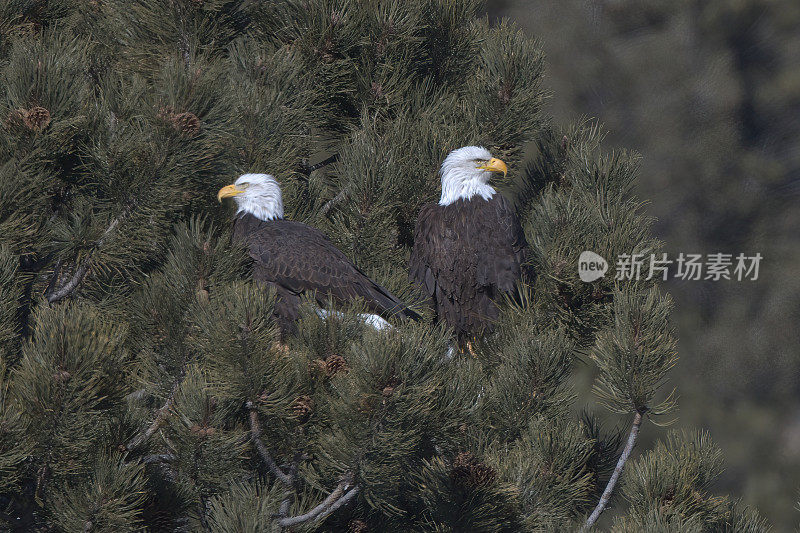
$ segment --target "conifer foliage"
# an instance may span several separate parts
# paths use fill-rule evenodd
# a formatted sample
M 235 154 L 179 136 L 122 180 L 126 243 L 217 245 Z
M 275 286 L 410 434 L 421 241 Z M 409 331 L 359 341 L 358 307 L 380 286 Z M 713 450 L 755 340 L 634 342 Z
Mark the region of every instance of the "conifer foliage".
M 651 281 L 579 280 L 576 266 L 582 249 L 606 256 L 658 250 L 633 189 L 637 164 L 632 154 L 603 154 L 597 128 L 587 123 L 558 129 L 541 114 L 543 54 L 511 24 L 490 25 L 478 16 L 478 1 L 446 0 L 307 0 L 269 1 L 194 0 L 0 1 L 0 501 L 0 527 L 20 531 L 516 531 L 578 528 L 607 505 L 620 506 L 614 527 L 620 531 L 679 525 L 689 530 L 764 529 L 756 514 L 708 491 L 720 459 L 705 437 L 675 437 L 630 464 L 613 490 L 640 426 L 672 409 L 666 375 L 677 359 L 668 323 L 669 301 Z M 496 333 L 476 344 L 477 357 L 449 353 L 452 333 L 434 322 L 421 293 L 408 281 L 406 269 L 417 211 L 438 196 L 437 167 L 450 149 L 480 143 L 510 164 L 509 181 L 499 186 L 516 204 L 527 238 L 534 272 L 519 300 L 506 302 Z M 215 205 L 216 190 L 243 172 L 272 172 L 282 184 L 287 217 L 320 227 L 363 271 L 414 305 L 427 319 L 378 332 L 358 320 L 358 307 L 322 318 L 307 305 L 295 335 L 282 344 L 273 318 L 274 294 L 249 280 L 247 255 L 231 240 L 232 211 Z M 576 364 L 596 364 L 598 399 L 633 422 L 631 434 L 603 431 L 594 415 L 578 416 L 574 407 L 592 403 L 569 383 Z M 526 142 L 539 145 L 535 160 L 520 160 Z

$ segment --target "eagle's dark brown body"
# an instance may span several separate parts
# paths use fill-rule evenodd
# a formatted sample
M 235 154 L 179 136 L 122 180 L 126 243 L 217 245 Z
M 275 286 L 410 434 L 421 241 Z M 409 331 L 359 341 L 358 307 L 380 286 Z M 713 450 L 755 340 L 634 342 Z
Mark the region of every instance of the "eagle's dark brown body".
M 398 315 L 418 319 L 418 315 L 387 290 L 370 279 L 349 261 L 345 254 L 338 250 L 321 231 L 302 223 L 283 219 L 263 221 L 250 214 L 245 214 L 235 220 L 234 238 L 246 244 L 254 261 L 253 279 L 276 288 L 277 298 L 275 312 L 284 335 L 293 329 L 294 321 L 298 318 L 301 299 L 304 294 L 310 294 L 322 308 L 331 297 L 334 302 L 343 303 L 362 298 L 370 312 L 386 317 Z
M 458 200 L 449 205 L 428 204 L 421 210 L 416 226 L 410 264 L 410 278 L 422 286 L 425 292 L 432 298 L 437 317 L 453 327 L 460 340 L 492 331 L 499 312 L 497 302 L 504 295 L 513 293 L 521 276 L 526 245 L 524 235 L 510 203 L 499 193 L 487 201 L 479 197 L 468 200 Z

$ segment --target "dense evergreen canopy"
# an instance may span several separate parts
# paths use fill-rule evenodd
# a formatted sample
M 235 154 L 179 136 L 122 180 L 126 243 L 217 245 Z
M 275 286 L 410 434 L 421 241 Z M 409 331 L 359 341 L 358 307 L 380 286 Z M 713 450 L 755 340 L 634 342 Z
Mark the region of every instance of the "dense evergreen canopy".
M 0 343 L 0 525 L 23 531 L 258 531 L 300 529 L 327 531 L 511 531 L 579 528 L 595 508 L 622 452 L 622 434 L 601 429 L 594 414 L 577 415 L 575 407 L 589 403 L 569 382 L 575 365 L 596 365 L 598 398 L 637 430 L 671 410 L 666 374 L 677 360 L 668 320 L 670 301 L 649 281 L 615 281 L 611 275 L 589 284 L 578 279 L 577 256 L 588 249 L 608 258 L 659 249 L 633 190 L 637 166 L 631 153 L 602 153 L 598 128 L 588 123 L 557 128 L 541 113 L 543 57 L 537 45 L 507 23 L 492 26 L 476 17 L 477 2 L 448 0 L 291 0 L 287 1 L 157 0 L 5 0 L 0 3 Z M 503 191 L 518 209 L 536 276 L 519 302 L 505 302 L 495 331 L 476 346 L 477 357 L 445 358 L 453 333 L 433 322 L 406 270 L 419 206 L 438 197 L 437 167 L 452 148 L 481 144 L 510 165 Z M 384 332 L 371 330 L 349 309 L 323 320 L 307 305 L 285 351 L 272 316 L 275 295 L 250 280 L 247 253 L 231 241 L 232 212 L 216 206 L 216 190 L 244 172 L 272 172 L 282 184 L 287 217 L 319 227 L 365 274 L 426 313 L 429 319 Z M 678 435 L 629 463 L 611 500 L 620 510 L 613 526 L 617 531 L 765 529 L 756 514 L 708 490 L 721 461 L 704 435 Z M 521 160 L 524 142 L 538 146 L 532 161 Z

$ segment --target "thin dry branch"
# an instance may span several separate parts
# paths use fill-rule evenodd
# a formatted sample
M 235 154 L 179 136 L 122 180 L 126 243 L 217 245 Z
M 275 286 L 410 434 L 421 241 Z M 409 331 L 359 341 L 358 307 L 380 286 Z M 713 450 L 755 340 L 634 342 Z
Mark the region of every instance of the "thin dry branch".
M 171 408 L 174 402 L 174 397 L 183 379 L 177 379 L 174 383 L 168 396 L 164 404 L 155 412 L 156 416 L 146 430 L 136 435 L 126 444 L 125 449 L 130 452 L 136 449 L 148 441 L 161 425 L 168 415 Z
M 322 502 L 305 514 L 292 517 L 281 518 L 277 522 L 279 526 L 286 528 L 294 526 L 314 520 L 321 520 L 340 508 L 355 497 L 359 490 L 358 486 L 350 488 L 350 480 L 343 480 L 337 486 Z
M 626 445 L 605 488 L 597 505 L 587 520 L 581 531 L 588 531 L 596 522 L 608 503 L 613 492 L 615 486 L 633 449 L 643 417 L 642 412 L 636 411 Z
M 294 488 L 294 481 L 292 477 L 281 470 L 270 454 L 266 447 L 261 440 L 261 429 L 257 411 L 251 402 L 247 402 L 247 406 L 249 410 L 249 419 L 251 439 L 255 446 L 261 458 L 272 473 L 288 488 Z
M 317 518 L 318 520 L 322 520 L 340 508 L 345 505 L 355 497 L 358 493 L 360 489 L 359 485 L 352 488 L 338 500 L 326 511 L 320 514 Z
M 282 518 L 288 516 L 291 506 L 294 501 L 295 497 L 294 489 L 288 488 L 286 492 L 279 508 L 278 516 Z M 293 481 L 296 481 L 298 466 L 300 459 L 305 455 L 299 452 L 298 451 L 289 467 L 289 472 L 288 474 Z
M 47 301 L 51 304 L 59 301 L 72 293 L 80 284 L 87 274 L 91 264 L 91 257 L 86 257 L 81 264 L 77 267 L 69 280 L 58 289 L 47 293 Z M 117 217 L 113 219 L 100 238 L 95 242 L 94 247 L 97 248 L 103 245 L 107 238 L 115 231 L 118 226 L 130 213 L 130 207 L 128 207 Z M 57 277 L 60 269 L 58 267 L 53 274 L 54 278 Z M 53 280 L 50 285 L 54 285 Z
M 313 172 L 328 165 L 337 161 L 339 157 L 338 153 L 334 153 L 334 154 L 323 160 L 313 165 L 309 165 L 304 163 L 300 165 L 300 172 L 305 175 L 308 176 Z
M 89 258 L 87 258 L 77 268 L 70 279 L 57 290 L 50 293 L 47 297 L 48 303 L 56 303 L 73 292 L 83 280 L 88 271 L 90 264 Z
M 249 418 L 251 439 L 263 461 L 276 478 L 288 489 L 286 494 L 281 503 L 277 517 L 277 524 L 283 528 L 287 528 L 313 520 L 321 520 L 344 505 L 355 497 L 359 490 L 359 486 L 351 487 L 351 480 L 349 476 L 341 481 L 333 491 L 319 504 L 305 514 L 292 517 L 287 516 L 290 507 L 295 497 L 297 464 L 303 454 L 297 453 L 287 475 L 274 460 L 261 439 L 261 429 L 257 411 L 253 403 L 248 401 L 246 406 L 249 410 Z
M 339 191 L 334 197 L 329 200 L 322 206 L 319 213 L 323 216 L 327 215 L 328 212 L 339 203 L 344 200 L 346 196 L 350 193 L 351 186 L 349 184 L 348 186 Z

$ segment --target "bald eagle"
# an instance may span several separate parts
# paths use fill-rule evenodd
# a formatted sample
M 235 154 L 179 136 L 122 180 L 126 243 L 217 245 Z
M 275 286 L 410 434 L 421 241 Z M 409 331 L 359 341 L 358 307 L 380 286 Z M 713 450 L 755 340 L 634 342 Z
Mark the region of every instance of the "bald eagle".
M 507 173 L 507 165 L 482 147 L 468 146 L 453 151 L 446 157 L 440 169 L 442 192 L 440 202 L 425 205 L 419 214 L 414 233 L 414 243 L 410 261 L 410 277 L 431 297 L 437 318 L 453 328 L 463 349 L 465 343 L 472 352 L 470 339 L 492 331 L 499 312 L 497 301 L 505 294 L 515 293 L 525 259 L 526 244 L 523 232 L 509 201 L 488 183 L 493 172 Z
M 389 291 L 366 276 L 319 230 L 303 223 L 283 219 L 283 206 L 280 186 L 273 176 L 266 174 L 243 174 L 232 184 L 221 188 L 217 194 L 218 202 L 231 196 L 238 206 L 234 228 L 234 239 L 244 243 L 254 263 L 253 279 L 276 289 L 275 315 L 284 337 L 293 330 L 295 320 L 299 317 L 299 308 L 303 294 L 309 294 L 321 308 L 332 298 L 334 302 L 344 303 L 363 298 L 369 311 L 383 317 L 398 316 L 419 320 L 419 316 Z M 386 325 L 379 317 L 367 317 L 370 324 Z M 319 313 L 324 319 L 328 314 L 323 310 Z

